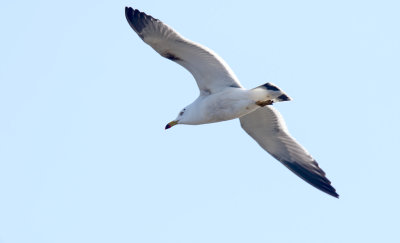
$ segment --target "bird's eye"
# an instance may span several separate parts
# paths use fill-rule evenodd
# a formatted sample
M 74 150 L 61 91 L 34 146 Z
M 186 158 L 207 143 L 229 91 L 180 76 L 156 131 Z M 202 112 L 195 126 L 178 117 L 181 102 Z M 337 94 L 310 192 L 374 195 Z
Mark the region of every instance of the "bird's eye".
M 183 115 L 184 111 L 181 111 L 179 114 L 179 116 Z

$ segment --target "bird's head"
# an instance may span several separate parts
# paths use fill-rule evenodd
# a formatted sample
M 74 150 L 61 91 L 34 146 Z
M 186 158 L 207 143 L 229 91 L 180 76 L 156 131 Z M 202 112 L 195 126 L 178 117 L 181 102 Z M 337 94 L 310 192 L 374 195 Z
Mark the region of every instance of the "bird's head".
M 171 127 L 181 123 L 181 124 L 184 123 L 185 118 L 186 114 L 186 110 L 188 109 L 185 108 L 181 110 L 178 115 L 176 119 L 168 123 L 165 127 L 165 129 L 167 129 L 171 128 Z

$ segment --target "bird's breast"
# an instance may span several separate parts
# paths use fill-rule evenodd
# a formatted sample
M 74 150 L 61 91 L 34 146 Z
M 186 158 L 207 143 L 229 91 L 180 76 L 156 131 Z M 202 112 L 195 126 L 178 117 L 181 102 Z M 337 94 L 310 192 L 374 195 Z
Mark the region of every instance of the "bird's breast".
M 217 122 L 229 120 L 238 118 L 251 112 L 258 108 L 254 101 L 248 97 L 248 95 L 245 90 L 237 89 L 237 91 L 223 92 L 215 94 L 210 95 L 202 101 L 202 111 L 205 113 L 203 117 L 207 117 L 207 123 Z

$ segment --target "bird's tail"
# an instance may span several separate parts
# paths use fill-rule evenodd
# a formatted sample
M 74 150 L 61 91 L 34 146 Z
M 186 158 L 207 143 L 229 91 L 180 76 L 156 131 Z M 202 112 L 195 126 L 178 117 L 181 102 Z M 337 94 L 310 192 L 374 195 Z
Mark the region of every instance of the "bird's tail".
M 266 83 L 264 84 L 259 86 L 253 89 L 252 90 L 252 94 L 253 98 L 256 102 L 258 104 L 261 106 L 267 105 L 271 104 L 275 102 L 290 101 L 291 99 L 290 97 L 283 92 L 280 88 L 275 85 L 271 83 Z

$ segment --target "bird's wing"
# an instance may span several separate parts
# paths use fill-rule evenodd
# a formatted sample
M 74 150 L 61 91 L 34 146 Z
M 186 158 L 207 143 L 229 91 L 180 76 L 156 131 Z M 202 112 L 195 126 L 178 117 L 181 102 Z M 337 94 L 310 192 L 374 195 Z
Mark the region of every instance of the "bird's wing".
M 149 45 L 162 56 L 171 60 L 179 64 L 188 70 L 194 77 L 202 95 L 218 92 L 228 87 L 242 87 L 233 72 L 223 59 L 211 50 L 205 47 L 191 41 L 183 37 L 170 27 L 159 20 L 138 10 L 126 6 L 125 11 L 126 19 L 130 25 L 143 41 Z
M 316 161 L 311 156 L 289 133 L 282 117 L 278 111 L 268 105 L 240 118 L 241 126 L 252 138 L 256 140 L 259 145 L 293 172 L 310 184 L 324 192 L 335 197 L 339 197 L 335 189 L 331 186 L 331 182 L 326 178 L 325 173 L 318 165 Z

